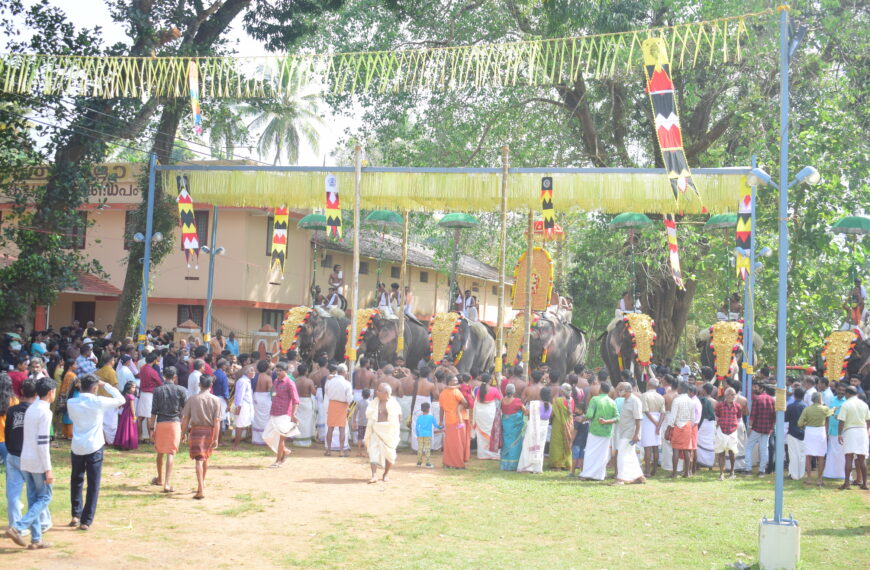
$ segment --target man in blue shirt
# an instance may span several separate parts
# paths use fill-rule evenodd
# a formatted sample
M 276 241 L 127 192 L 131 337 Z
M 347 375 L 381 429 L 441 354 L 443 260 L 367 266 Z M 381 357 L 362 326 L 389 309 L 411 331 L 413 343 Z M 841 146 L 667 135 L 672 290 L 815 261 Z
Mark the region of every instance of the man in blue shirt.
M 828 449 L 823 477 L 829 479 L 843 479 L 845 475 L 845 457 L 842 446 L 838 441 L 839 431 L 839 422 L 831 420 L 828 424 Z M 832 398 L 828 406 L 832 411 L 832 417 L 836 418 L 840 408 L 846 402 L 845 393 L 846 384 L 842 382 L 834 382 L 834 388 L 836 397 Z
M 214 372 L 215 381 L 212 387 L 212 393 L 220 400 L 221 422 L 221 438 L 227 427 L 227 414 L 229 395 L 229 385 L 227 371 L 229 364 L 228 360 L 222 358 L 217 361 L 217 368 Z
M 430 404 L 427 402 L 421 404 L 421 414 L 417 417 L 416 424 L 416 433 L 418 446 L 417 467 L 421 467 L 424 456 L 426 460 L 426 468 L 433 468 L 431 461 L 431 448 L 433 433 L 433 426 L 443 430 L 443 426 L 439 425 L 432 414 L 430 414 Z

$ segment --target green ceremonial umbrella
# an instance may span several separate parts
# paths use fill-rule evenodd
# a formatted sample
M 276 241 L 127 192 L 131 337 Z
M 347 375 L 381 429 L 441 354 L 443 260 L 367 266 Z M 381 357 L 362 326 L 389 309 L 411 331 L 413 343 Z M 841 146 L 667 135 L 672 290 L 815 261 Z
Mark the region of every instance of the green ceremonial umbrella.
M 318 231 L 326 231 L 326 216 L 318 213 L 313 213 L 305 216 L 297 222 L 297 228 Z
M 866 216 L 846 216 L 835 223 L 832 227 L 832 232 L 842 234 L 861 235 L 870 233 L 870 217 Z
M 737 226 L 737 214 L 733 213 L 716 214 L 709 218 L 704 227 L 705 230 L 711 230 L 728 229 Z
M 477 227 L 480 223 L 475 217 L 469 214 L 456 212 L 445 215 L 437 224 L 441 227 L 454 230 L 454 244 L 452 266 L 452 285 L 451 289 L 452 293 L 451 301 L 456 298 L 458 287 L 457 273 L 458 271 L 458 254 L 461 231 L 463 229 Z
M 610 222 L 609 227 L 612 229 L 619 229 L 624 228 L 635 229 L 644 227 L 652 224 L 652 220 L 642 213 L 626 212 L 617 216 Z
M 652 220 L 642 213 L 626 212 L 617 216 L 610 222 L 609 227 L 612 229 L 621 229 L 625 228 L 629 229 L 629 239 L 631 251 L 632 276 L 632 305 L 634 306 L 634 300 L 636 296 L 636 271 L 635 266 L 634 243 L 635 241 L 634 230 L 648 226 L 652 224 Z
M 403 218 L 399 213 L 387 210 L 376 210 L 368 214 L 363 221 L 365 224 L 386 227 L 401 227 L 403 224 Z
M 463 229 L 476 227 L 481 223 L 474 216 L 464 213 L 451 213 L 444 216 L 438 223 L 438 225 L 445 228 L 458 229 Z
M 305 216 L 297 222 L 297 228 L 301 229 L 312 230 L 315 232 L 315 236 L 318 231 L 325 231 L 327 227 L 326 222 L 326 215 L 318 213 L 312 213 Z M 312 263 L 312 283 L 310 288 L 312 299 L 312 304 L 316 303 L 315 294 L 315 289 L 317 274 L 317 240 L 313 242 L 314 249 Z

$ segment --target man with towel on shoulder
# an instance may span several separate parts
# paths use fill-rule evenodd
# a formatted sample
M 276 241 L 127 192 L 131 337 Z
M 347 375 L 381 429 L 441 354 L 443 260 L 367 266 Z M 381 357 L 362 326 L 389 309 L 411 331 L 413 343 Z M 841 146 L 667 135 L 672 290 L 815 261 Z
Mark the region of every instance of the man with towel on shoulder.
M 400 437 L 401 410 L 396 400 L 391 397 L 392 390 L 389 384 L 381 383 L 376 391 L 377 399 L 369 404 L 366 410 L 367 426 L 364 440 L 368 451 L 371 470 L 371 477 L 368 483 L 376 483 L 378 466 L 385 469 L 381 480 L 387 483 L 389 471 L 396 460 L 396 451 Z
M 331 456 L 334 429 L 338 427 L 339 433 L 338 449 L 343 457 L 349 455 L 349 449 L 345 449 L 347 441 L 347 429 L 348 409 L 353 399 L 353 388 L 350 382 L 346 379 L 347 367 L 343 364 L 336 365 L 331 363 L 328 367 L 329 376 L 324 386 L 324 400 L 326 401 L 327 417 L 326 456 Z
M 870 429 L 870 409 L 866 403 L 857 397 L 857 390 L 855 386 L 850 385 L 845 388 L 846 401 L 840 408 L 837 418 L 839 425 L 839 442 L 843 447 L 843 452 L 845 456 L 845 474 L 844 483 L 838 489 L 843 490 L 850 490 L 852 465 L 854 459 L 856 466 L 856 474 L 855 483 L 861 490 L 868 490 L 866 459 L 870 442 L 868 435 L 868 429 Z

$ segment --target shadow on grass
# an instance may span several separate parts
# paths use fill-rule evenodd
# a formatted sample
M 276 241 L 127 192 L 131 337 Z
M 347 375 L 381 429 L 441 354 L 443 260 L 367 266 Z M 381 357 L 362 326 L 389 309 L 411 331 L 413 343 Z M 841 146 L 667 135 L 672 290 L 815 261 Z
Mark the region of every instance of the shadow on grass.
M 864 536 L 870 535 L 870 525 L 850 528 L 816 528 L 807 530 L 803 532 L 804 535 L 815 536 L 828 536 L 841 537 Z

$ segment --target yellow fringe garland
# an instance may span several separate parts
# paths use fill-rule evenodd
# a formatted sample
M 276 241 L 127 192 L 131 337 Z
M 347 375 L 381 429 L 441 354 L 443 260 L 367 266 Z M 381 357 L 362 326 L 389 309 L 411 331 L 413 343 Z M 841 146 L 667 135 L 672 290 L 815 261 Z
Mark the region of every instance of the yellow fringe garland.
M 442 362 L 449 347 L 450 342 L 457 329 L 462 317 L 459 313 L 452 312 L 435 314 L 430 321 L 429 331 L 431 354 L 431 358 L 437 365 Z
M 734 321 L 719 321 L 710 327 L 710 346 L 713 351 L 715 367 L 715 371 L 717 378 L 722 379 L 728 376 L 733 355 L 742 342 L 743 328 L 743 323 Z
M 313 309 L 303 306 L 298 306 L 287 311 L 285 319 L 283 322 L 280 337 L 280 351 L 285 354 L 288 350 L 295 350 L 299 335 L 303 326 L 309 319 Z
M 332 93 L 376 91 L 382 92 L 418 89 L 454 89 L 525 85 L 548 85 L 571 81 L 581 74 L 603 77 L 632 72 L 642 62 L 641 43 L 649 37 L 662 37 L 669 46 L 672 67 L 710 65 L 715 60 L 725 62 L 742 60 L 741 45 L 748 33 L 746 21 L 771 15 L 772 10 L 654 29 L 568 38 L 544 39 L 495 44 L 394 51 L 250 57 L 109 57 L 0 54 L 0 91 L 8 93 L 36 93 L 109 98 L 150 96 L 181 97 L 188 93 L 187 76 L 190 63 L 198 67 L 201 80 L 201 96 L 213 98 L 275 97 L 304 85 L 321 84 Z
M 833 331 L 825 340 L 825 345 L 821 353 L 824 363 L 824 376 L 832 381 L 841 380 L 845 377 L 847 371 L 848 361 L 858 339 L 858 334 L 851 330 L 846 331 Z
M 510 329 L 506 331 L 505 339 L 507 360 L 514 366 L 518 364 L 522 357 L 522 352 L 524 340 L 525 324 L 525 312 L 519 312 L 512 322 Z
M 547 309 L 551 298 L 554 278 L 554 265 L 551 256 L 547 250 L 536 245 L 532 251 L 532 272 L 531 311 L 543 311 Z M 526 259 L 528 250 L 520 256 L 515 267 L 512 304 L 512 309 L 521 310 L 526 308 L 528 302 L 525 289 L 527 264 Z
M 493 173 L 369 172 L 364 169 L 361 180 L 361 208 L 421 211 L 499 211 L 501 174 Z M 676 205 L 669 185 L 661 183 L 666 173 L 662 171 L 647 173 L 591 173 L 549 174 L 560 191 L 554 195 L 554 206 L 560 211 L 598 211 L 615 214 L 630 211 L 662 214 L 680 211 L 689 214 L 701 212 L 701 201 L 680 197 Z M 221 206 L 272 208 L 278 203 L 295 209 L 314 209 L 323 207 L 323 172 L 186 171 L 190 185 L 196 189 L 196 201 Z M 735 212 L 745 176 L 734 174 L 694 174 L 693 178 L 709 211 L 713 213 Z M 540 174 L 512 173 L 508 175 L 507 208 L 512 211 L 538 210 L 540 206 Z M 340 188 L 354 188 L 353 172 L 336 172 Z M 162 171 L 164 184 L 174 184 L 174 178 L 180 171 Z
M 346 339 L 345 358 L 350 360 L 350 357 L 355 355 L 361 344 L 363 338 L 375 315 L 379 314 L 378 308 L 370 308 L 368 309 L 359 309 L 355 316 L 356 320 L 357 334 L 356 342 L 353 342 L 351 335 L 351 323 L 348 324 L 346 330 Z
M 637 359 L 640 365 L 645 366 L 650 364 L 652 357 L 652 348 L 655 342 L 656 336 L 653 319 L 648 315 L 640 313 L 625 313 L 624 319 L 633 342 Z

